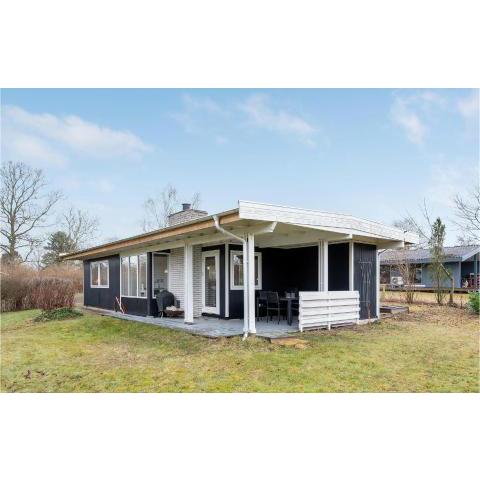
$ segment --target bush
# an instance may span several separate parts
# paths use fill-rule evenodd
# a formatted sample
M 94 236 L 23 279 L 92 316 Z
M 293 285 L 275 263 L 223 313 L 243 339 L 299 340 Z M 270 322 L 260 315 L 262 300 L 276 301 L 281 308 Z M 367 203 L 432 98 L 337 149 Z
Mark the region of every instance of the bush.
M 62 263 L 48 266 L 39 272 L 40 277 L 63 279 L 71 280 L 76 293 L 81 293 L 83 290 L 83 269 L 81 265 L 77 265 L 69 263 Z
M 469 297 L 467 305 L 470 310 L 478 314 L 480 311 L 480 292 L 470 292 Z
M 25 309 L 39 308 L 43 310 L 50 310 L 63 307 L 73 308 L 74 300 L 74 296 L 77 290 L 75 283 L 72 279 L 66 278 L 51 277 L 49 273 L 39 272 L 26 266 L 13 265 L 3 269 L 1 277 L 1 311 L 13 311 Z
M 72 281 L 67 279 L 51 278 L 38 278 L 32 279 L 28 282 L 28 292 L 25 299 L 25 304 L 24 308 L 39 308 L 47 311 L 57 309 L 63 307 L 72 308 L 74 304 L 75 289 Z
M 43 312 L 33 320 L 36 322 L 41 322 L 57 320 L 63 320 L 71 318 L 75 318 L 83 315 L 82 313 L 77 311 L 70 308 L 61 308 Z
M 2 264 L 1 281 L 1 311 L 13 311 L 23 309 L 24 300 L 28 292 L 28 289 L 26 280 L 30 277 L 31 269 L 22 265 L 9 265 Z

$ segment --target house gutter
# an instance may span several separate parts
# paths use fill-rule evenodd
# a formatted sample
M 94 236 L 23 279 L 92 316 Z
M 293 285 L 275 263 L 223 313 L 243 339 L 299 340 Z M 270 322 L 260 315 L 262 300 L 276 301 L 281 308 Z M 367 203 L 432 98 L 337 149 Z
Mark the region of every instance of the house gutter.
M 248 282 L 248 269 L 247 264 L 248 260 L 244 254 L 244 273 L 243 271 L 244 277 L 244 328 L 243 341 L 248 337 L 248 313 L 246 315 L 245 312 L 248 312 L 248 292 L 247 286 Z M 226 230 L 220 226 L 218 215 L 213 215 L 214 225 L 217 231 L 238 241 L 242 243 L 244 252 L 247 250 L 247 243 L 246 239 L 236 235 Z M 225 262 L 229 261 L 229 259 L 225 259 Z

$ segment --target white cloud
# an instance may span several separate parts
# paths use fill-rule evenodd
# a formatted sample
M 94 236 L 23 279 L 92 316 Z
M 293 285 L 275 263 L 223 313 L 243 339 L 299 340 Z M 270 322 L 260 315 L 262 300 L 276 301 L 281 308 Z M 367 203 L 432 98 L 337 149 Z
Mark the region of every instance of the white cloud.
M 66 165 L 67 161 L 65 156 L 58 152 L 42 139 L 38 137 L 14 130 L 3 125 L 2 140 L 2 152 L 6 158 L 10 158 L 20 160 L 25 160 L 36 166 L 47 166 L 62 167 Z
M 428 124 L 435 121 L 436 114 L 449 109 L 449 101 L 445 96 L 436 91 L 428 90 L 423 90 L 410 93 L 396 94 L 390 110 L 390 117 L 393 123 L 400 127 L 406 135 L 409 141 L 418 145 L 423 144 L 429 130 Z
M 65 153 L 86 154 L 93 157 L 138 157 L 152 149 L 132 132 L 116 130 L 87 121 L 75 115 L 58 116 L 47 113 L 39 114 L 29 112 L 17 106 L 5 106 L 2 113 L 2 123 L 8 134 L 5 140 L 7 148 L 12 148 L 30 155 L 33 159 L 45 159 L 50 155 L 51 164 L 57 162 L 60 157 L 65 158 Z
M 479 111 L 479 90 L 474 90 L 471 94 L 461 99 L 457 103 L 457 108 L 459 112 L 467 121 L 473 119 L 478 119 Z
M 425 125 L 420 118 L 409 106 L 409 102 L 402 98 L 396 97 L 390 111 L 392 121 L 402 129 L 410 141 L 416 144 L 422 144 L 424 140 L 427 129 Z
M 465 159 L 455 158 L 457 159 L 442 160 L 435 162 L 430 169 L 430 177 L 427 181 L 425 192 L 428 200 L 442 207 L 451 209 L 453 207 L 455 195 L 468 191 L 478 177 L 479 171 L 477 165 L 469 159 Z
M 205 136 L 209 137 L 218 144 L 226 143 L 227 139 L 222 133 L 224 126 L 225 118 L 229 116 L 229 111 L 218 103 L 208 97 L 199 97 L 186 94 L 181 97 L 182 105 L 183 105 L 181 110 L 170 114 L 169 116 L 180 125 L 187 134 Z
M 268 105 L 266 96 L 261 95 L 252 95 L 239 107 L 248 117 L 250 124 L 271 131 L 283 134 L 294 136 L 310 146 L 314 146 L 315 143 L 312 137 L 317 133 L 317 128 L 301 117 L 281 110 L 275 110 Z
M 194 97 L 187 94 L 182 97 L 183 102 L 185 106 L 189 109 L 194 110 L 201 110 L 207 112 L 211 114 L 216 114 L 225 115 L 226 112 L 218 103 L 207 97 Z

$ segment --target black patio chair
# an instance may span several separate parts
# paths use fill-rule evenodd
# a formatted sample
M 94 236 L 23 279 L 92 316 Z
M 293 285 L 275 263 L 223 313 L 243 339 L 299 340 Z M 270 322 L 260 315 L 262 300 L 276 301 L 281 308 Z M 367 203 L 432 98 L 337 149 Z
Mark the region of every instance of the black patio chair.
M 281 316 L 286 317 L 285 313 L 286 313 L 285 307 L 281 305 L 279 297 L 278 292 L 266 292 L 266 303 L 267 323 L 268 321 L 268 316 L 273 322 L 273 315 L 270 313 L 275 311 L 279 324 L 281 319 Z
M 257 296 L 256 303 L 256 315 L 257 319 L 260 319 L 261 317 L 260 313 L 263 311 L 265 313 L 265 317 L 267 317 L 267 321 L 268 321 L 267 312 L 267 292 L 263 291 L 259 291 Z
M 162 289 L 156 296 L 156 300 L 158 309 L 159 316 L 163 318 L 165 310 L 168 306 L 172 306 L 175 305 L 175 298 L 173 294 L 167 290 L 166 289 Z

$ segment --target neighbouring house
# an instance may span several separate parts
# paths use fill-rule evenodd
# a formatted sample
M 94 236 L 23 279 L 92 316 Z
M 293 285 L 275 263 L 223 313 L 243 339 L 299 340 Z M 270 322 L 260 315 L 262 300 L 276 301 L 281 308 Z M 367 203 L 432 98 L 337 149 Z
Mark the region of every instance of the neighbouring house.
M 239 201 L 237 208 L 213 215 L 193 209 L 184 203 L 183 210 L 172 215 L 166 228 L 90 248 L 63 257 L 68 260 L 82 260 L 84 264 L 84 306 L 115 311 L 117 297 L 127 313 L 147 317 L 159 316 L 156 296 L 165 289 L 172 293 L 183 312 L 182 322 L 191 324 L 200 318 L 241 319 L 244 333 L 255 333 L 258 319 L 257 302 L 261 292 L 277 292 L 289 302 L 284 292 L 297 291 L 298 307 L 290 318 L 299 330 L 375 320 L 379 315 L 379 250 L 418 243 L 417 235 L 387 225 L 350 216 L 313 210 L 243 201 Z
M 475 288 L 475 280 L 480 273 L 480 245 L 470 245 L 466 246 L 462 246 L 444 247 L 444 254 L 445 258 L 444 265 L 450 271 L 454 279 L 455 288 L 467 287 L 470 288 Z M 412 249 L 407 251 L 402 252 L 400 257 L 402 262 L 409 262 L 415 270 L 415 284 L 429 288 L 434 287 L 429 268 L 431 261 L 431 255 L 429 249 Z M 394 284 L 399 282 L 401 275 L 397 266 L 399 262 L 399 252 L 391 249 L 380 253 L 381 267 L 381 284 Z M 447 288 L 451 286 L 451 281 L 446 279 L 443 286 Z M 401 285 L 404 280 L 400 280 Z

